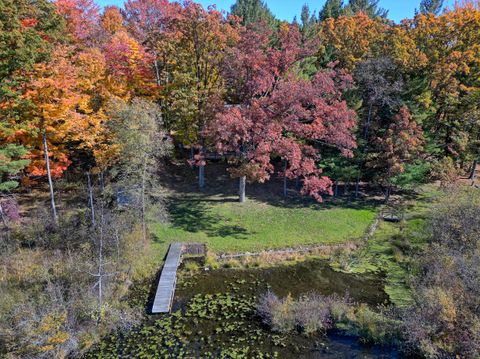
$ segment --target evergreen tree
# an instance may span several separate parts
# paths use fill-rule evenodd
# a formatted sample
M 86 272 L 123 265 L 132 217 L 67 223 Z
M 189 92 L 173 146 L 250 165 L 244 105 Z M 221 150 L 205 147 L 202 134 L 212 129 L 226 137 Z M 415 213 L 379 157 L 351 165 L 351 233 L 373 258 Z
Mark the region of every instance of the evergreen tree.
M 3 147 L 0 147 L 0 192 L 9 191 L 17 187 L 19 183 L 14 178 L 13 180 L 12 176 L 17 175 L 21 171 L 29 164 L 29 160 L 23 158 L 27 155 L 27 151 L 24 147 L 12 144 L 9 144 Z
M 324 6 L 319 15 L 320 21 L 323 21 L 329 18 L 337 18 L 342 14 L 343 10 L 343 0 L 327 0 Z
M 237 16 L 241 17 L 243 20 L 243 24 L 246 25 L 257 22 L 261 20 L 265 21 L 268 25 L 273 25 L 275 21 L 275 18 L 271 11 L 263 1 L 259 0 L 237 0 L 235 4 L 232 5 L 231 10 L 231 14 Z
M 301 31 L 305 34 L 310 35 L 314 29 L 317 22 L 317 19 L 315 13 L 311 13 L 308 5 L 306 4 L 302 6 L 301 17 L 301 22 L 300 27 Z
M 388 15 L 388 10 L 385 9 L 378 6 L 379 0 L 350 0 L 348 4 L 345 9 L 345 13 L 348 15 L 353 15 L 357 13 L 362 12 L 366 13 L 369 17 L 373 18 L 378 17 L 386 18 Z
M 439 14 L 443 7 L 444 1 L 445 0 L 422 0 L 420 4 L 420 13 L 425 14 L 431 13 L 437 15 Z

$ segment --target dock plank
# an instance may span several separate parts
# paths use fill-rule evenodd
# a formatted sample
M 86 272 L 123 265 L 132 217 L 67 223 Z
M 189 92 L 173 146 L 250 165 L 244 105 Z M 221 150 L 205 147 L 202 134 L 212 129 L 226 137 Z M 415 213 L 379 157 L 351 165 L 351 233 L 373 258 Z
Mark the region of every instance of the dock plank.
M 182 243 L 172 243 L 170 246 L 164 266 L 161 273 L 152 309 L 152 314 L 165 313 L 170 313 L 175 291 L 177 270 L 180 263 L 181 256 L 183 249 Z

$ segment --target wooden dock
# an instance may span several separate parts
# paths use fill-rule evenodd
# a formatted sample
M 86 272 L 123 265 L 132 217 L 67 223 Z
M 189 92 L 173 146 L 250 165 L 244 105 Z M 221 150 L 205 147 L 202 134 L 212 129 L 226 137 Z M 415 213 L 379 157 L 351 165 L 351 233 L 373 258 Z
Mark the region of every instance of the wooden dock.
M 165 313 L 170 313 L 175 291 L 177 270 L 180 263 L 181 256 L 183 251 L 183 243 L 174 243 L 170 245 L 169 250 L 159 281 L 152 309 L 152 314 Z

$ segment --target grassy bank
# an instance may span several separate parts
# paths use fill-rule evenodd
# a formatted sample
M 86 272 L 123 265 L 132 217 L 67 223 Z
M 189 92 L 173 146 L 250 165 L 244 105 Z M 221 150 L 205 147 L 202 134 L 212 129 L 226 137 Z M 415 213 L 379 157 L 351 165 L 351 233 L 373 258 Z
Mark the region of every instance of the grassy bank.
M 398 223 L 381 221 L 375 233 L 368 241 L 362 250 L 353 254 L 340 255 L 332 261 L 332 266 L 337 269 L 349 273 L 384 273 L 386 278 L 385 290 L 394 304 L 398 306 L 409 306 L 412 302 L 412 296 L 408 283 L 413 274 L 415 257 L 425 247 L 427 239 L 425 229 L 426 221 L 433 205 L 439 201 L 445 194 L 437 186 L 429 185 L 419 189 L 416 195 L 409 198 L 403 198 L 401 202 L 386 209 L 387 213 L 392 210 L 403 219 Z

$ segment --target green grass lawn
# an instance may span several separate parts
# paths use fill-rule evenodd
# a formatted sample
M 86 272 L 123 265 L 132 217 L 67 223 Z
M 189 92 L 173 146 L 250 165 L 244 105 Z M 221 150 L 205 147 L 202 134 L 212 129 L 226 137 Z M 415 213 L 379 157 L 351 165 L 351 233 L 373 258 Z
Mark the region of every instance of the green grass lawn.
M 243 204 L 217 197 L 203 197 L 190 195 L 186 197 L 173 199 L 169 206 L 171 224 L 154 223 L 151 227 L 154 237 L 155 245 L 163 254 L 170 242 L 198 242 L 207 243 L 209 249 L 217 253 L 251 252 L 272 249 L 322 244 L 339 244 L 361 238 L 375 217 L 377 212 L 373 206 L 357 204 L 303 204 L 283 202 L 277 203 L 267 203 L 250 200 Z

